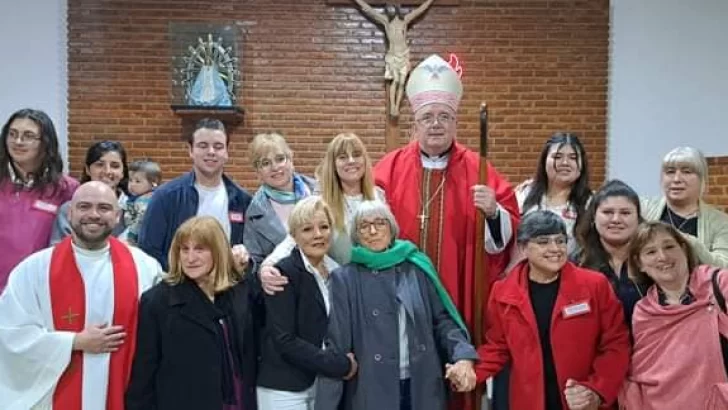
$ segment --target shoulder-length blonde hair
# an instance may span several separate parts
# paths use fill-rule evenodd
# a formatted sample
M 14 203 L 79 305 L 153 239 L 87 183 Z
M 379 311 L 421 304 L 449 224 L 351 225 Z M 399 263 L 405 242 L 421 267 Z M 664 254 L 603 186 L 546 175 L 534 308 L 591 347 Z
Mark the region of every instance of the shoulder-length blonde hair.
M 193 242 L 210 250 L 213 258 L 213 264 L 211 272 L 215 293 L 219 293 L 235 285 L 241 279 L 241 273 L 237 272 L 234 267 L 232 251 L 227 238 L 220 223 L 214 218 L 209 216 L 201 216 L 188 219 L 177 230 L 171 244 L 168 256 L 169 260 L 169 271 L 164 280 L 171 284 L 178 284 L 187 279 L 182 266 L 180 255 L 182 246 L 189 242 Z
M 663 233 L 669 235 L 675 240 L 682 250 L 687 258 L 688 272 L 692 272 L 699 264 L 697 256 L 687 240 L 679 231 L 672 226 L 659 221 L 642 222 L 638 227 L 630 243 L 628 262 L 638 282 L 650 284 L 654 281 L 640 269 L 640 254 L 650 241 L 659 233 Z
M 361 183 L 361 189 L 363 196 L 363 200 L 372 200 L 376 199 L 372 166 L 372 162 L 362 141 L 356 134 L 349 132 L 338 134 L 328 145 L 323 161 L 317 169 L 316 174 L 320 184 L 321 195 L 326 203 L 330 206 L 335 229 L 341 232 L 345 231 L 346 220 L 345 197 L 336 168 L 336 160 L 339 155 L 354 155 L 361 154 L 364 160 L 364 173 Z

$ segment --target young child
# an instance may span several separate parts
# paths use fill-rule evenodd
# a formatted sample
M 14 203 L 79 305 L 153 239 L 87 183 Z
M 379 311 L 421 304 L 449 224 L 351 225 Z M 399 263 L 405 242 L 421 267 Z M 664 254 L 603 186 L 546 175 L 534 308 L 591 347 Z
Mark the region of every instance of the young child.
M 124 208 L 124 221 L 127 228 L 127 234 L 126 238 L 129 244 L 136 245 L 143 217 L 154 190 L 161 182 L 161 169 L 158 163 L 148 159 L 143 159 L 134 161 L 128 165 L 129 175 L 128 190 L 131 195 Z

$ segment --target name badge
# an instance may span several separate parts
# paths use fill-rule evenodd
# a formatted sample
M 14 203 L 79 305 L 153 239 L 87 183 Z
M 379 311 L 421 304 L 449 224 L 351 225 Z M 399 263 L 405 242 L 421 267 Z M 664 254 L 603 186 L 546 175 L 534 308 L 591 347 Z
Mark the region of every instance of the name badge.
M 567 208 L 562 211 L 562 216 L 564 219 L 575 220 L 576 220 L 577 216 L 576 212 L 568 208 Z
M 591 312 L 591 309 L 589 303 L 585 301 L 567 306 L 563 308 L 563 314 L 565 318 L 568 318 L 585 314 Z
M 32 208 L 35 209 L 50 213 L 55 215 L 56 214 L 58 210 L 58 206 L 50 203 L 45 202 L 40 200 L 37 200 L 33 203 Z
M 229 212 L 229 220 L 234 223 L 241 223 L 244 221 L 244 217 L 242 213 L 238 212 Z

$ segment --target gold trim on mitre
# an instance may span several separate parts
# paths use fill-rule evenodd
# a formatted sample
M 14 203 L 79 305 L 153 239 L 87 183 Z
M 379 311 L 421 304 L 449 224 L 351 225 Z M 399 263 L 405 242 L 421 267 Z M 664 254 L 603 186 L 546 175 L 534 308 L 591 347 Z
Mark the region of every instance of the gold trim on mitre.
M 428 104 L 439 103 L 447 105 L 456 112 L 462 95 L 462 84 L 459 76 L 449 63 L 437 55 L 433 54 L 424 60 L 414 68 L 410 74 L 406 87 L 406 94 L 414 113 Z

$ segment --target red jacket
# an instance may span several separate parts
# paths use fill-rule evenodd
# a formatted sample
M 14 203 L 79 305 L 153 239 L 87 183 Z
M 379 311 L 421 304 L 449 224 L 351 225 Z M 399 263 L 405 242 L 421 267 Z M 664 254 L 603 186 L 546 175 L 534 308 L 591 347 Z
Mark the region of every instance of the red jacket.
M 567 262 L 562 269 L 559 289 L 552 316 L 551 329 L 552 352 L 560 389 L 563 393 L 567 379 L 572 379 L 598 393 L 604 401 L 603 409 L 612 407 L 628 371 L 630 348 L 627 328 L 624 323 L 622 307 L 607 279 L 601 273 L 581 268 Z M 528 290 L 528 261 L 522 261 L 504 279 L 495 283 L 492 289 L 487 312 L 488 327 L 485 344 L 479 347 L 480 362 L 475 366 L 479 383 L 498 372 L 509 360 L 513 364 L 510 382 L 510 401 L 512 410 L 544 410 L 545 396 L 543 378 L 543 363 L 537 325 Z M 562 393 L 562 401 L 564 409 L 568 408 Z

